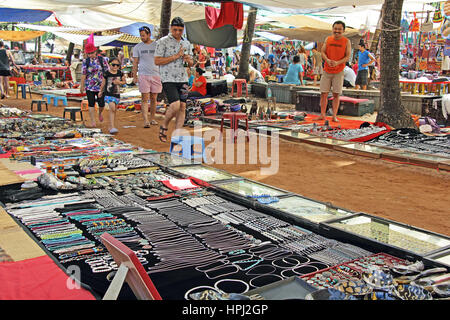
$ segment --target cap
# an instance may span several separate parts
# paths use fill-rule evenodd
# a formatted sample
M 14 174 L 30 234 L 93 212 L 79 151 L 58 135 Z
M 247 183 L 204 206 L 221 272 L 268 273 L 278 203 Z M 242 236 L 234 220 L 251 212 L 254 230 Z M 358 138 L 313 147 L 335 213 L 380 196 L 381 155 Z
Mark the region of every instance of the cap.
M 97 50 L 97 46 L 96 48 L 92 43 L 87 43 L 85 47 L 85 52 L 89 54 L 90 53 L 95 52 Z

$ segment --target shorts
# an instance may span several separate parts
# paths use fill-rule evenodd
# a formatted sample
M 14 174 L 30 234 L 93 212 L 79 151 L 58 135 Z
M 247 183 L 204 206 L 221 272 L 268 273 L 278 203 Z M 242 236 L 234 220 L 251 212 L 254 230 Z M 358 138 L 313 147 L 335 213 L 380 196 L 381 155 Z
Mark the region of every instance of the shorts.
M 332 88 L 332 92 L 335 93 L 341 94 L 342 92 L 344 77 L 344 71 L 335 74 L 324 71 L 320 80 L 320 92 L 325 92 L 329 93 Z
M 319 75 L 323 74 L 323 67 L 321 63 L 320 65 L 315 67 L 313 71 L 314 76 L 315 75 Z
M 104 100 L 106 104 L 113 103 L 115 103 L 117 105 L 119 104 L 120 100 L 119 98 L 111 96 L 106 96 L 105 95 Z
M 138 81 L 139 91 L 142 93 L 159 93 L 162 91 L 162 87 L 161 80 L 159 76 L 141 75 L 138 76 Z
M 103 108 L 105 106 L 105 102 L 103 94 L 102 97 L 98 97 L 98 93 L 100 92 L 86 90 L 86 94 L 88 102 L 88 106 L 91 108 L 94 108 L 95 106 L 96 101 L 97 103 L 99 108 Z
M 355 81 L 355 85 L 367 85 L 368 83 L 368 78 L 369 72 L 368 74 L 368 69 L 364 69 L 362 70 L 358 70 L 357 76 Z
M 188 95 L 189 88 L 187 83 L 186 83 L 167 82 L 162 84 L 164 92 L 168 100 L 169 105 L 170 104 L 177 101 L 186 102 Z
M 11 72 L 8 70 L 0 70 L 0 76 L 4 76 L 8 77 L 11 76 Z

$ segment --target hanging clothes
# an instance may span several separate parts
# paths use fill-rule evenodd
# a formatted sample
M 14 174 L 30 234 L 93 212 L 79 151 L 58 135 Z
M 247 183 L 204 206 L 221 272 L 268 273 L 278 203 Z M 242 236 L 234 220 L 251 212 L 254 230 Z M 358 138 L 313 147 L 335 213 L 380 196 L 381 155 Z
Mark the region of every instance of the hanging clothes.
M 205 7 L 205 17 L 207 24 L 210 29 L 215 29 L 221 27 L 225 25 L 233 25 L 235 29 L 242 29 L 244 17 L 243 3 L 227 2 L 225 3 L 221 3 L 221 8 L 217 9 L 212 7 Z

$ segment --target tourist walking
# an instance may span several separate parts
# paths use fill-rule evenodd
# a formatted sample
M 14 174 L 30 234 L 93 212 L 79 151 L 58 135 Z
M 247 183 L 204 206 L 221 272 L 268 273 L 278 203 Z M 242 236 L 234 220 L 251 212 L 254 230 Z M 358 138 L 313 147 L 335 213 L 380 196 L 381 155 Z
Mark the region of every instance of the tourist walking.
M 151 32 L 149 27 L 144 26 L 139 29 L 141 41 L 133 49 L 133 72 L 134 82 L 139 84 L 139 90 L 141 94 L 141 110 L 144 122 L 144 128 L 148 128 L 152 125 L 156 125 L 159 123 L 154 119 L 155 117 L 158 94 L 162 91 L 162 85 L 159 70 L 159 66 L 156 65 L 154 59 L 156 46 L 156 42 L 151 41 Z M 148 103 L 150 99 L 150 119 L 148 116 L 148 112 L 149 108 Z
M 186 106 L 186 101 L 188 94 L 188 79 L 184 65 L 186 62 L 190 68 L 193 64 L 192 58 L 189 54 L 190 42 L 182 37 L 184 29 L 184 22 L 181 17 L 176 17 L 171 21 L 170 34 L 158 40 L 155 53 L 155 64 L 160 66 L 160 72 L 162 81 L 163 89 L 168 100 L 169 106 L 166 111 L 164 122 L 160 127 L 159 138 L 162 143 L 167 141 L 167 132 L 170 121 L 175 117 L 176 121 L 175 129 L 181 129 L 184 123 Z
M 93 45 L 95 44 L 88 42 L 85 47 L 85 51 L 87 58 L 83 60 L 81 81 L 80 82 L 80 92 L 82 93 L 86 92 L 86 96 L 88 101 L 89 112 L 91 121 L 91 126 L 96 127 L 95 104 L 97 103 L 99 111 L 98 116 L 100 122 L 103 122 L 103 118 L 102 113 L 105 105 L 104 96 L 99 96 L 100 87 L 103 80 L 103 76 L 108 70 L 108 63 L 106 58 L 98 54 L 98 49 Z

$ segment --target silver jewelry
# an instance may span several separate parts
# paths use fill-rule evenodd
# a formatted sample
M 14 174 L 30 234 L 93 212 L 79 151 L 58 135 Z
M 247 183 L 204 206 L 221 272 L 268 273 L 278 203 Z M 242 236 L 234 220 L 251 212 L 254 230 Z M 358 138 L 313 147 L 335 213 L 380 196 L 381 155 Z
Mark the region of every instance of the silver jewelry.
M 245 290 L 241 292 L 231 292 L 234 293 L 243 294 L 249 290 L 249 285 L 245 282 L 243 280 L 235 279 L 224 279 L 217 281 L 214 285 L 214 286 L 219 292 L 230 293 L 228 292 L 224 292 L 226 291 L 222 290 L 218 287 L 219 283 L 226 282 L 236 282 L 241 283 L 245 285 Z

